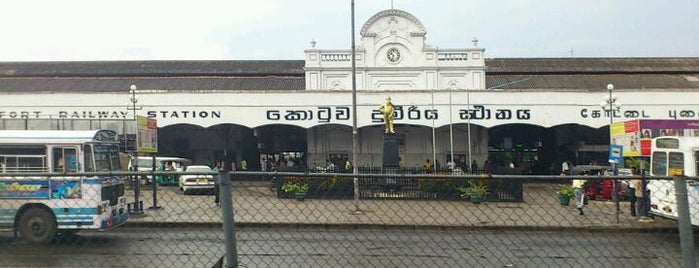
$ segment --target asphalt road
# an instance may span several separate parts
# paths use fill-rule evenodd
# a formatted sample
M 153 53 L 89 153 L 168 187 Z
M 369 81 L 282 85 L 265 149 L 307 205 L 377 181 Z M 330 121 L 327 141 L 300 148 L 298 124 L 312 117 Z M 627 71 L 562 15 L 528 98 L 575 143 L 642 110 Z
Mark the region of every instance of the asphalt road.
M 236 231 L 237 254 L 240 267 L 681 267 L 678 236 L 672 233 L 565 231 L 531 231 L 521 230 L 481 231 L 426 229 L 405 229 L 287 228 L 241 228 Z M 222 230 L 215 228 L 138 228 L 128 227 L 105 232 L 82 232 L 70 237 L 60 239 L 50 245 L 36 246 L 15 240 L 9 232 L 0 233 L 0 266 L 5 267 L 211 267 L 224 253 L 224 242 Z

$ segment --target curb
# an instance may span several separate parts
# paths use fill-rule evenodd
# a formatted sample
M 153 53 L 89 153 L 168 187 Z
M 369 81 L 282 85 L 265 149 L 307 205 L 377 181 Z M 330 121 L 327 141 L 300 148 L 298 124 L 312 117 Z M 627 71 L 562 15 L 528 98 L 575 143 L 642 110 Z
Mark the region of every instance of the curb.
M 251 229 L 258 228 L 273 229 L 278 228 L 301 229 L 318 229 L 341 230 L 363 229 L 368 230 L 422 230 L 445 231 L 543 231 L 562 232 L 566 231 L 612 233 L 622 231 L 628 233 L 649 233 L 653 232 L 678 233 L 677 227 L 629 226 L 524 226 L 452 226 L 430 225 L 397 225 L 375 224 L 324 224 L 302 223 L 258 223 L 246 222 L 244 223 L 235 223 L 235 228 L 242 228 Z M 219 222 L 128 222 L 120 228 L 223 228 L 223 224 Z M 699 228 L 696 228 L 695 232 L 699 232 Z

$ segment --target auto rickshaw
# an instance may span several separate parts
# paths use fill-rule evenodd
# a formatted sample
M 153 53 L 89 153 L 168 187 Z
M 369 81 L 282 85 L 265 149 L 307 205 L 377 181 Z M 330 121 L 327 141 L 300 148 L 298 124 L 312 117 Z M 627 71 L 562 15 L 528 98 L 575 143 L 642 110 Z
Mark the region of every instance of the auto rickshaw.
M 590 200 L 611 200 L 614 186 L 614 181 L 611 179 L 596 179 L 594 180 L 588 180 L 585 187 L 585 195 Z M 575 175 L 602 176 L 612 176 L 612 169 L 610 166 L 592 165 L 578 165 L 573 168 L 572 174 Z M 617 188 L 617 193 L 619 198 L 624 198 L 626 186 L 624 186 L 622 181 L 618 181 L 619 185 Z

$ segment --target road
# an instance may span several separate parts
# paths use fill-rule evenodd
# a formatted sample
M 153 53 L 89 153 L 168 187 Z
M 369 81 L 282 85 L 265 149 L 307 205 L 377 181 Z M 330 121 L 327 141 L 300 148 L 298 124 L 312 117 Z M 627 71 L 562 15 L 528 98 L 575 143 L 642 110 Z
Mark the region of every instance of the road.
M 403 228 L 399 229 L 285 228 L 259 228 L 248 227 L 235 230 L 240 267 L 677 267 L 681 266 L 677 234 L 635 232 L 537 231 L 515 230 L 481 231 Z M 216 228 L 140 228 L 128 227 L 105 232 L 82 232 L 46 246 L 33 246 L 14 239 L 9 232 L 0 233 L 0 266 L 6 267 L 211 267 L 224 253 L 224 241 L 222 231 Z

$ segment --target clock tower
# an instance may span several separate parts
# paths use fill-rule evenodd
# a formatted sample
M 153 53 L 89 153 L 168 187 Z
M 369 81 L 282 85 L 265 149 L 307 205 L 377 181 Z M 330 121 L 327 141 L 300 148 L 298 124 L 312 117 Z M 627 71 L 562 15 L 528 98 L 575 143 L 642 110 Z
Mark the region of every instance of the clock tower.
M 477 90 L 485 88 L 485 74 L 484 49 L 477 47 L 477 41 L 473 40 L 473 46 L 468 48 L 440 49 L 425 43 L 427 32 L 421 21 L 409 13 L 401 10 L 389 9 L 375 14 L 365 22 L 360 31 L 361 43 L 356 49 L 357 89 L 369 91 L 394 90 L 419 90 L 464 89 Z M 351 90 L 351 50 L 317 49 L 313 41 L 313 47 L 305 51 L 306 90 Z

